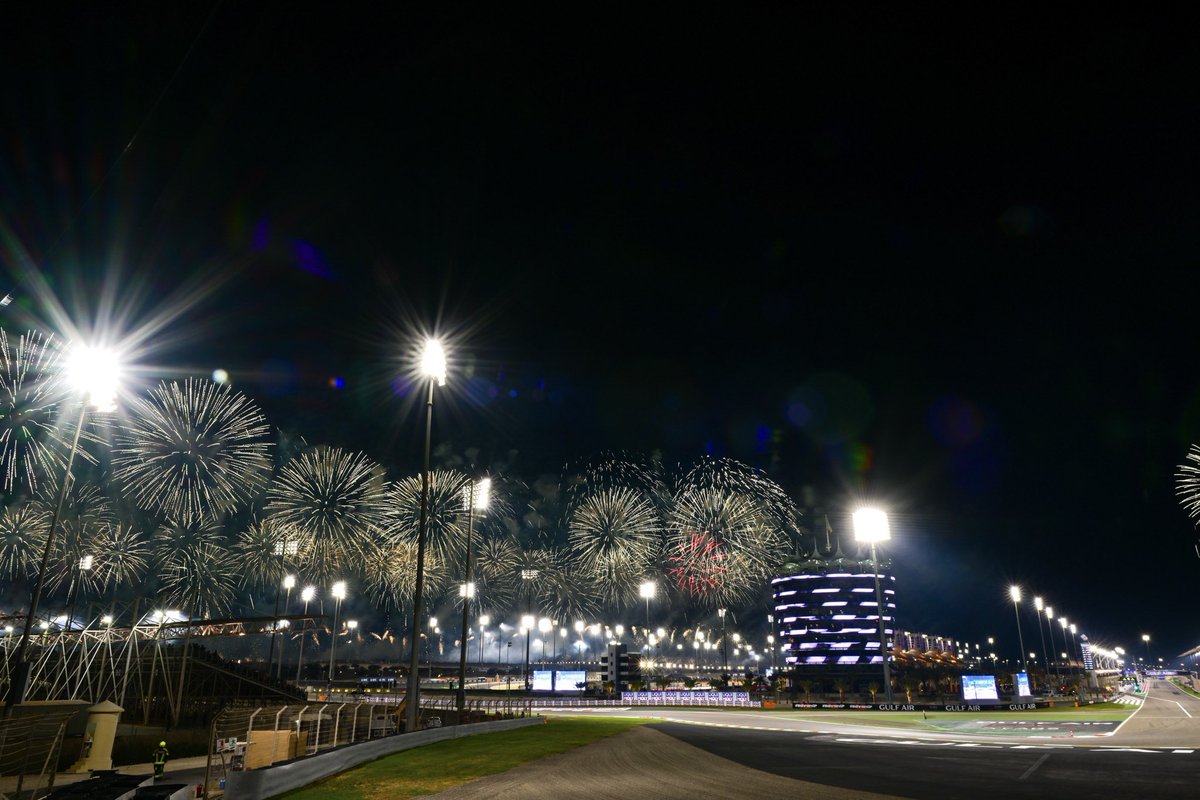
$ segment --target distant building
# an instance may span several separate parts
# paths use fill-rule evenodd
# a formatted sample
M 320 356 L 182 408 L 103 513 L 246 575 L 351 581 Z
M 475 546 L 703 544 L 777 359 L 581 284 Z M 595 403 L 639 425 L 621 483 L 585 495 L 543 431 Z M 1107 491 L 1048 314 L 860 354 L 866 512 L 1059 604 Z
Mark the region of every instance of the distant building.
M 869 554 L 843 552 L 840 544 L 831 534 L 824 547 L 816 546 L 812 554 L 787 562 L 772 583 L 774 611 L 781 651 L 787 666 L 848 666 L 880 664 L 879 610 L 875 592 L 874 569 Z M 889 558 L 881 555 L 879 576 L 883 602 L 884 629 L 889 652 L 895 645 L 896 589 Z

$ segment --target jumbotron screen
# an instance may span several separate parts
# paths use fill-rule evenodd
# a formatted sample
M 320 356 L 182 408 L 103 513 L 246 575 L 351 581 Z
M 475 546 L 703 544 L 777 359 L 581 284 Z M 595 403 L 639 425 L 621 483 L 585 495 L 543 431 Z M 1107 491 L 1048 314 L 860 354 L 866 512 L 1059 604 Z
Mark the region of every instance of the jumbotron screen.
M 999 700 L 999 698 L 994 675 L 963 675 L 961 681 L 963 700 Z

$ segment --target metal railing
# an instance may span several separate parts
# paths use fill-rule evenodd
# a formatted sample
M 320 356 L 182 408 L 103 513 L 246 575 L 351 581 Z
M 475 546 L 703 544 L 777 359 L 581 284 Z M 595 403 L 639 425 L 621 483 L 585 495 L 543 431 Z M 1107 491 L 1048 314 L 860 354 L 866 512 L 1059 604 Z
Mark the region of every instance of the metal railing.
M 64 734 L 68 722 L 78 710 L 73 708 L 68 710 L 48 710 L 37 713 L 20 711 L 9 717 L 0 718 L 0 800 L 16 799 L 33 800 L 47 796 L 52 791 Z
M 302 702 L 285 705 L 250 705 L 231 707 L 219 712 L 210 726 L 209 747 L 205 781 L 206 791 L 229 772 L 255 769 L 286 761 L 315 755 L 335 748 L 402 733 L 404 728 L 403 697 L 376 697 L 359 701 L 338 703 Z M 469 701 L 465 720 L 489 716 L 522 717 L 531 715 L 531 701 L 524 699 L 490 701 L 482 699 Z M 451 712 L 456 709 L 455 697 L 421 697 L 422 715 L 427 719 L 440 711 Z

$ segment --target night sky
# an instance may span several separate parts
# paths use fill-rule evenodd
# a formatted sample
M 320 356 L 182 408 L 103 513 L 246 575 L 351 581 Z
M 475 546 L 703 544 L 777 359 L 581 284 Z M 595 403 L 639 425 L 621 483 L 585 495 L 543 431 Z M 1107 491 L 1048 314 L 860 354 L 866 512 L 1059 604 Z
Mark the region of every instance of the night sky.
M 850 509 L 868 499 L 891 510 L 903 625 L 973 640 L 1014 636 L 1009 581 L 1042 594 L 1095 638 L 1141 655 L 1140 633 L 1153 635 L 1155 657 L 1197 646 L 1195 529 L 1175 498 L 1175 473 L 1200 431 L 1194 324 L 1197 215 L 1197 95 L 1184 24 L 1108 19 L 950 19 L 927 12 L 708 12 L 693 6 L 659 19 L 597 5 L 518 18 L 509 10 L 392 10 L 382 5 L 307 10 L 294 4 L 68 4 L 6 13 L 0 60 L 0 254 L 15 300 L 5 328 L 39 315 L 23 254 L 73 309 L 89 308 L 106 279 L 141 319 L 193 281 L 207 289 L 162 339 L 155 365 L 167 377 L 226 369 L 277 425 L 314 441 L 362 449 L 400 474 L 419 469 L 421 426 L 416 400 L 399 374 L 419 332 L 434 329 L 452 342 L 452 375 L 436 411 L 435 441 L 450 453 L 476 446 L 531 478 L 608 449 L 689 464 L 707 453 L 760 466 L 800 503 L 810 495 L 848 535 Z

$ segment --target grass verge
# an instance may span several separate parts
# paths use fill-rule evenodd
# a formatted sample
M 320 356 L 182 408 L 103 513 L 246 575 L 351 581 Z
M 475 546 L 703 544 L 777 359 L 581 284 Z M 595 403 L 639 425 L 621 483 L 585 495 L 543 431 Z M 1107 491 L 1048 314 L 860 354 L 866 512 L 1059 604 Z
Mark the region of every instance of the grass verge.
M 1196 697 L 1200 697 L 1200 693 L 1179 681 L 1172 679 L 1172 683 L 1185 692 L 1191 695 Z
M 548 724 L 439 742 L 388 756 L 336 775 L 310 786 L 282 795 L 287 800 L 380 800 L 433 794 L 488 775 L 504 772 L 525 762 L 573 749 L 653 720 L 604 717 L 555 717 L 549 718 Z
M 819 719 L 823 721 L 865 726 L 927 730 L 961 729 L 962 724 L 978 721 L 1038 721 L 1042 722 L 1067 721 L 1121 721 L 1134 711 L 1137 707 L 1111 703 L 1101 703 L 1080 707 L 1067 706 L 1016 711 L 1003 711 L 972 713 L 968 712 L 892 712 L 849 711 L 841 710 L 810 712 L 794 712 L 787 715 L 799 719 Z

